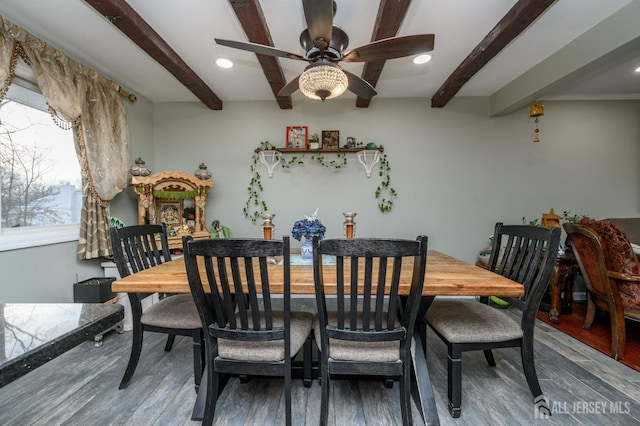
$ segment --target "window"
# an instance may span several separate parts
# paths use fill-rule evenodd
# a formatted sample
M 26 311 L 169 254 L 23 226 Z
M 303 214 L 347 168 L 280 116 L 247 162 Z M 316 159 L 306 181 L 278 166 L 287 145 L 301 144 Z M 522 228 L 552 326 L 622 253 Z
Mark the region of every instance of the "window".
M 0 250 L 66 241 L 77 239 L 82 201 L 81 173 L 75 150 L 72 131 L 59 128 L 53 121 L 47 109 L 46 101 L 37 88 L 16 77 L 0 106 Z

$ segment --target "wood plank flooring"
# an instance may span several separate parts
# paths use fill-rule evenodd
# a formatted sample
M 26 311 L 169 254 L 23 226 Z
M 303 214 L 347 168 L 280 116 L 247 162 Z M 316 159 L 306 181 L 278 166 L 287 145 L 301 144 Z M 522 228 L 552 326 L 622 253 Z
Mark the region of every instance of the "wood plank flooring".
M 542 387 L 550 401 L 553 414 L 548 420 L 535 419 L 532 399 L 521 369 L 519 351 L 513 348 L 494 351 L 498 367 L 488 368 L 482 353 L 465 353 L 463 357 L 463 390 L 462 417 L 452 420 L 446 408 L 446 347 L 430 331 L 428 337 L 428 361 L 441 424 L 446 425 L 618 425 L 640 424 L 640 374 L 538 320 L 536 334 L 536 364 Z M 31 373 L 0 389 L 0 425 L 194 425 L 190 418 L 195 396 L 192 374 L 190 339 L 177 337 L 174 349 L 168 353 L 163 351 L 164 339 L 159 335 L 146 333 L 141 362 L 127 390 L 117 390 L 128 357 L 131 333 L 106 335 L 102 348 L 95 348 L 91 342 L 86 342 Z M 388 390 L 380 381 L 332 380 L 330 419 L 332 425 L 386 425 L 401 424 L 397 385 Z M 284 409 L 281 380 L 253 378 L 247 385 L 232 378 L 219 399 L 216 420 L 217 425 L 256 425 L 283 424 Z M 317 381 L 308 389 L 299 381 L 293 381 L 293 425 L 316 425 L 319 417 L 320 387 Z M 415 424 L 421 424 L 421 419 L 414 406 L 413 416 Z

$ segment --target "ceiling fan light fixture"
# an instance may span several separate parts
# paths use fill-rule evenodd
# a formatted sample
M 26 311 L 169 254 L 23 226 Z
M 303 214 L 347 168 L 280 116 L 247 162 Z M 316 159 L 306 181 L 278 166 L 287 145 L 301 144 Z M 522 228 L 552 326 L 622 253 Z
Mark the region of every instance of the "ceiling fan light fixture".
M 299 77 L 299 90 L 306 96 L 312 99 L 318 99 L 322 100 L 335 98 L 343 94 L 348 89 L 348 78 L 342 69 L 338 66 L 330 62 L 310 64 Z

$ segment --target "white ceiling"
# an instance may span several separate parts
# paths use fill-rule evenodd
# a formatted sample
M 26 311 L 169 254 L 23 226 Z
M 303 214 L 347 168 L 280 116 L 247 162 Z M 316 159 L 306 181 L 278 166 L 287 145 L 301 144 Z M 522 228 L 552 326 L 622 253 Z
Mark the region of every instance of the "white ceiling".
M 119 83 L 126 88 L 155 102 L 196 101 L 197 97 L 89 5 L 79 0 L 1 0 L 0 15 L 53 45 L 77 60 Z M 223 101 L 254 100 L 275 100 L 255 54 L 216 45 L 213 37 L 243 41 L 247 40 L 228 0 L 127 0 L 148 23 Z M 431 62 L 420 66 L 414 65 L 411 57 L 387 61 L 377 86 L 378 97 L 423 97 L 429 100 L 461 62 L 513 6 L 516 0 L 417 0 L 412 2 L 398 35 L 435 33 L 435 45 Z M 639 0 L 558 0 L 535 22 L 482 69 L 458 92 L 457 96 L 491 96 L 508 84 L 626 6 Z M 541 98 L 640 98 L 640 73 L 633 73 L 640 65 L 640 52 L 636 50 L 607 58 L 577 79 L 569 78 L 536 95 Z M 287 51 L 304 54 L 298 43 L 299 34 L 306 27 L 300 0 L 260 0 L 275 47 Z M 338 0 L 334 23 L 348 33 L 351 48 L 369 43 L 379 3 L 374 0 Z M 304 68 L 305 62 L 279 58 L 287 81 L 296 77 Z M 236 65 L 227 70 L 216 67 L 214 61 L 221 57 L 231 59 Z M 340 63 L 348 71 L 361 75 L 362 64 Z M 293 101 L 303 98 L 297 91 Z M 349 92 L 343 96 L 356 97 Z

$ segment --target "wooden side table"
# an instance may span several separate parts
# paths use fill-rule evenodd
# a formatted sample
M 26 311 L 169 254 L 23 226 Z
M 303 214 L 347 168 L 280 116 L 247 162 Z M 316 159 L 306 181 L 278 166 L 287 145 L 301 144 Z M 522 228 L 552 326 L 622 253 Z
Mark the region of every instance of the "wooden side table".
M 557 257 L 553 275 L 551 279 L 549 287 L 550 291 L 550 303 L 548 315 L 549 319 L 552 323 L 559 323 L 561 306 L 563 301 L 567 306 L 571 306 L 573 299 L 573 283 L 577 275 L 580 271 L 575 256 L 569 253 Z M 561 296 L 564 292 L 564 297 Z

